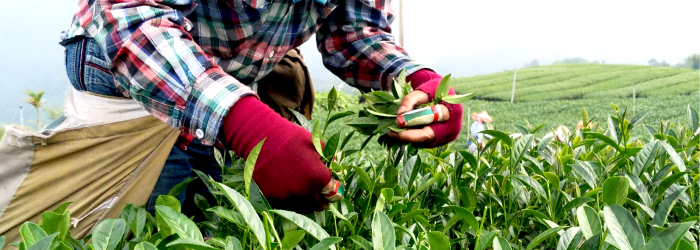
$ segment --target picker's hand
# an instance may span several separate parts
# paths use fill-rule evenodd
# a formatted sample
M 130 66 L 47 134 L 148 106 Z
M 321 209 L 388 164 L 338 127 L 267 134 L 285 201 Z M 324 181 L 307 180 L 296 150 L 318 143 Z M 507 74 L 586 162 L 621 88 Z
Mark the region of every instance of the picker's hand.
M 421 128 L 410 129 L 400 132 L 389 131 L 389 136 L 396 138 L 403 141 L 419 144 L 426 147 L 434 147 L 441 146 L 455 140 L 461 131 L 462 121 L 462 106 L 459 104 L 450 104 L 443 102 L 436 106 L 442 114 L 441 122 L 434 123 Z M 422 69 L 408 76 L 407 79 L 415 90 L 405 96 L 397 113 L 399 115 L 409 111 L 413 110 L 416 105 L 424 104 L 434 100 L 436 91 L 442 77 L 433 71 Z M 449 95 L 455 95 L 454 89 L 450 88 Z M 401 121 L 397 119 L 396 124 L 400 125 Z
M 253 177 L 262 192 L 274 208 L 289 210 L 304 214 L 325 208 L 328 203 L 342 199 L 342 185 L 333 180 L 330 171 L 321 160 L 321 156 L 316 152 L 309 132 L 285 119 L 254 97 L 250 96 L 241 99 L 233 106 L 225 118 L 222 127 L 223 140 L 233 151 L 247 159 L 248 154 L 261 140 L 265 139 L 253 173 Z

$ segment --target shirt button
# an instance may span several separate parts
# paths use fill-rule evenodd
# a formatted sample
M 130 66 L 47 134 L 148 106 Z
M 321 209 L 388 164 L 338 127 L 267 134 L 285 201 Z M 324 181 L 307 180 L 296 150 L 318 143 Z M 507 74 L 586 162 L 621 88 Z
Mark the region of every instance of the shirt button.
M 273 58 L 275 53 L 274 51 L 271 51 L 269 55 L 269 58 Z
M 202 139 L 204 137 L 204 133 L 201 129 L 197 129 L 195 135 L 196 133 L 196 136 L 200 139 Z

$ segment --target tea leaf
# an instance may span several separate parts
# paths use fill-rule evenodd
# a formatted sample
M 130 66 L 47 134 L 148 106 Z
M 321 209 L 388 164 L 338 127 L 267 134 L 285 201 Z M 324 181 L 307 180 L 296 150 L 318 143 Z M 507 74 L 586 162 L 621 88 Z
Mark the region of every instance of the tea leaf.
M 326 231 L 320 226 L 315 222 L 308 218 L 299 214 L 290 211 L 280 210 L 270 210 L 270 211 L 283 217 L 291 222 L 308 233 L 315 238 L 320 241 L 326 238 L 330 237 Z M 335 250 L 334 246 L 329 247 Z
M 167 224 L 172 233 L 177 235 L 182 238 L 190 238 L 198 240 L 203 242 L 203 237 L 201 233 L 194 222 L 193 222 L 186 216 L 166 206 L 158 205 L 160 206 L 156 206 L 156 216 L 162 218 L 162 221 Z
M 92 233 L 92 245 L 95 250 L 113 250 L 117 248 L 121 241 L 122 237 L 125 232 L 126 228 L 126 222 L 121 219 L 108 219 L 99 223 L 94 229 Z
M 607 179 L 603 185 L 603 200 L 605 204 L 612 204 L 623 205 L 627 199 L 629 183 L 627 179 L 624 177 L 619 176 L 615 176 Z
M 372 223 L 372 240 L 373 246 L 375 250 L 395 250 L 395 230 L 391 221 L 383 212 L 379 211 L 375 211 L 374 216 Z
M 679 241 L 683 236 L 696 222 L 687 222 L 674 225 L 666 229 L 652 237 L 644 248 L 644 250 L 669 249 L 674 245 L 674 243 Z
M 241 194 L 234 190 L 220 183 L 214 183 L 224 194 L 228 199 L 238 210 L 241 214 L 244 220 L 248 225 L 253 232 L 263 249 L 266 249 L 267 242 L 266 239 L 266 233 L 263 225 L 255 210 L 249 202 Z
M 135 246 L 134 250 L 157 250 L 156 246 L 148 242 L 141 242 Z
M 499 236 L 495 236 L 493 240 L 493 246 L 494 250 L 510 250 L 512 249 L 508 241 L 505 239 Z
M 551 236 L 555 234 L 559 231 L 563 229 L 567 228 L 567 226 L 559 226 L 561 227 L 557 227 L 551 228 L 541 233 L 534 238 L 527 246 L 526 250 L 531 250 L 538 246 L 539 244 Z
M 577 209 L 577 218 L 580 227 L 586 239 L 590 240 L 594 235 L 599 234 L 602 230 L 601 222 L 600 218 L 596 212 L 590 207 L 586 206 L 582 206 Z
M 27 250 L 47 250 L 51 249 L 51 245 L 54 240 L 58 235 L 58 233 L 54 233 L 50 235 L 43 238 L 39 240 L 34 244 L 30 247 L 27 248 Z M 96 247 L 95 246 L 95 250 L 101 250 Z
M 427 232 L 427 234 L 429 245 L 431 250 L 449 250 L 451 249 L 449 240 L 444 233 L 436 231 L 430 231 L 432 232 Z
M 678 199 L 689 187 L 684 187 L 666 196 L 663 201 L 659 205 L 655 211 L 655 215 L 653 219 L 652 225 L 658 227 L 663 227 L 666 221 L 666 219 L 669 214 L 671 210 L 674 206 Z
M 247 194 L 250 194 L 250 183 L 251 183 L 254 170 L 255 166 L 256 163 L 263 145 L 266 139 L 266 138 L 262 140 L 250 151 L 250 152 L 245 162 L 244 172 L 244 176 L 245 188 Z M 316 126 L 315 129 L 317 128 Z
M 166 246 L 170 248 L 184 248 L 196 250 L 218 250 L 218 248 L 216 248 L 200 240 L 197 240 L 189 238 L 181 238 L 173 241 L 167 244 Z
M 573 227 L 566 230 L 561 236 L 558 242 L 557 246 L 557 250 L 574 250 L 578 248 L 583 239 L 583 234 L 579 227 Z
M 340 237 L 329 237 L 322 240 L 311 248 L 310 250 L 324 250 L 328 249 L 335 244 L 342 241 L 344 239 Z
M 180 183 L 176 185 L 169 191 L 167 195 L 170 196 L 174 197 L 178 197 L 179 194 L 186 189 L 189 184 L 193 181 L 197 179 L 196 177 L 189 177 Z
M 156 200 L 156 206 L 166 206 L 179 213 L 181 212 L 181 205 L 179 201 L 175 197 L 164 195 L 160 195 Z
M 638 224 L 632 215 L 624 208 L 616 204 L 612 204 L 604 207 L 604 215 L 606 226 L 610 230 L 610 234 L 617 244 L 620 250 L 625 250 L 642 249 L 645 244 L 645 239 Z
M 469 94 L 455 95 L 448 95 L 442 98 L 442 101 L 452 104 L 457 104 L 464 103 L 472 99 L 473 95 L 473 93 L 467 93 Z
M 20 228 L 19 232 L 23 240 L 26 247 L 30 247 L 38 241 L 48 236 L 48 234 L 41 228 L 37 225 L 33 223 L 29 222 L 25 222 Z
M 296 231 L 291 231 L 286 233 L 284 238 L 282 241 L 282 249 L 286 249 L 285 250 L 294 248 L 297 245 L 303 240 L 306 234 L 306 232 L 302 230 L 294 230 Z
M 435 102 L 439 103 L 439 102 L 443 100 L 444 97 L 448 96 L 451 85 L 450 84 L 451 74 L 448 74 L 442 78 L 436 90 L 435 95 Z

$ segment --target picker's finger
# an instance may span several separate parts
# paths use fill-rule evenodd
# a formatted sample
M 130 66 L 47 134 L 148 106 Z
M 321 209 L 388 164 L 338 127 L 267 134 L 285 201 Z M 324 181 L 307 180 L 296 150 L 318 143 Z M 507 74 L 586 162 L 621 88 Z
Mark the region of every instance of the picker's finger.
M 388 134 L 390 136 L 406 142 L 421 144 L 429 143 L 435 140 L 435 132 L 428 126 L 418 129 L 410 129 L 399 132 L 390 131 Z
M 441 122 L 448 121 L 450 117 L 450 111 L 446 106 L 441 104 L 438 104 L 434 106 L 436 107 L 440 110 L 441 114 L 438 114 L 439 119 L 437 120 L 434 119 L 429 122 L 420 123 L 416 124 L 411 123 L 405 120 L 406 119 L 405 112 L 404 113 L 399 115 L 395 121 L 395 125 L 399 127 L 403 127 L 407 124 L 410 124 L 406 126 L 414 126 L 427 125 L 436 122 Z M 434 115 L 434 112 L 431 113 Z M 401 123 L 403 122 L 404 124 Z
M 429 102 L 429 95 L 423 91 L 417 90 L 413 91 L 408 94 L 402 99 L 400 108 L 398 110 L 397 115 L 401 114 L 408 111 L 413 110 L 414 106 L 427 103 Z

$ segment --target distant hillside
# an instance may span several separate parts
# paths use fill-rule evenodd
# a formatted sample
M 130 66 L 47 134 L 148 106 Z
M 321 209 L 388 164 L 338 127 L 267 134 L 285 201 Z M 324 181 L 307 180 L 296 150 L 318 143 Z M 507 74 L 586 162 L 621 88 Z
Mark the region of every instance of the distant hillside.
M 631 97 L 635 84 L 637 97 L 647 97 L 673 95 L 697 94 L 699 85 L 699 74 L 697 70 L 682 68 L 644 66 L 634 65 L 585 64 L 570 64 L 566 65 L 552 65 L 518 69 L 517 74 L 515 95 L 514 102 L 530 101 L 600 98 L 618 98 Z M 465 78 L 458 78 L 453 80 L 454 89 L 459 93 L 475 92 L 475 98 L 486 100 L 510 100 L 514 70 L 491 74 Z

